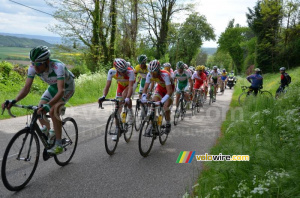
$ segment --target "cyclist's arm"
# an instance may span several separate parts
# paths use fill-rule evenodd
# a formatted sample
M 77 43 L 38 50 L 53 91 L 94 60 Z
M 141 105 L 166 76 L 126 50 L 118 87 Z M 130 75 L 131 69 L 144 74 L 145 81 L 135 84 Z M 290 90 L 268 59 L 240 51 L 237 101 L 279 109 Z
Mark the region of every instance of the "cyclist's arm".
M 25 85 L 19 93 L 17 97 L 15 99 L 17 102 L 21 100 L 27 96 L 30 91 L 30 89 L 32 85 L 34 79 L 32 78 L 27 78 Z
M 143 94 L 147 94 L 147 93 L 150 83 L 145 83 L 143 91 Z
M 134 81 L 129 81 L 128 90 L 127 94 L 127 98 L 131 98 L 133 91 L 133 87 Z
M 65 82 L 64 84 L 65 80 L 63 79 L 58 80 L 60 79 L 57 80 L 57 85 L 58 91 L 51 101 L 50 100 L 49 105 L 52 107 L 53 106 L 63 98 L 64 94 L 64 86 Z
M 190 92 L 192 92 L 193 86 L 193 82 L 191 78 L 189 78 L 190 88 Z
M 111 85 L 111 80 L 107 80 L 107 81 L 106 85 L 103 91 L 103 96 L 107 96 L 109 89 Z

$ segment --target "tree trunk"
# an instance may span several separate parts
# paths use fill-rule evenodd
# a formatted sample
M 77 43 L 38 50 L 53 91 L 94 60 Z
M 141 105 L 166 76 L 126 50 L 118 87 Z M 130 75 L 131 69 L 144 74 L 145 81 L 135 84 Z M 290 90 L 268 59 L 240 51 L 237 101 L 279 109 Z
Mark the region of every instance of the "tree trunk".
M 109 60 L 112 60 L 114 58 L 115 54 L 114 55 L 115 50 L 114 46 L 115 44 L 116 32 L 116 19 L 117 15 L 116 6 L 116 0 L 111 0 L 111 6 L 110 11 L 111 23 L 112 27 L 111 29 L 111 33 L 109 54 Z

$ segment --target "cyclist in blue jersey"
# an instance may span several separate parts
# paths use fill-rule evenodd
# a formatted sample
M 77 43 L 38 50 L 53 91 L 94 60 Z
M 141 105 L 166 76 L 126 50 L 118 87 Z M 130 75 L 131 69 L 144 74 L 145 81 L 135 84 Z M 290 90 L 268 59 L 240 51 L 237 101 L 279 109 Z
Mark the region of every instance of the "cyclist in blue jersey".
M 261 74 L 261 70 L 258 68 L 255 69 L 255 74 L 253 74 L 249 76 L 246 78 L 251 84 L 251 86 L 249 88 L 248 94 L 253 91 L 254 91 L 255 96 L 256 94 L 257 96 L 258 90 L 263 88 L 263 78 Z

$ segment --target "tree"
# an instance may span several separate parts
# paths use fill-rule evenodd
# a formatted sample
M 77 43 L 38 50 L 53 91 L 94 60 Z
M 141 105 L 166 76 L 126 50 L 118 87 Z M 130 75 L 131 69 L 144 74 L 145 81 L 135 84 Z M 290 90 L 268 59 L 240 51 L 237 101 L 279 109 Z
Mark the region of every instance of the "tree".
M 192 59 L 198 54 L 202 45 L 204 40 L 215 40 L 215 36 L 214 31 L 211 25 L 209 24 L 204 16 L 197 13 L 194 13 L 189 15 L 189 16 L 180 28 L 178 36 L 178 41 L 174 47 L 176 52 L 175 57 L 173 53 L 171 60 L 176 58 L 177 60 L 176 61 L 180 59 L 181 60 L 188 64 L 190 64 Z
M 235 67 L 238 73 L 242 73 L 241 72 L 243 68 L 244 56 L 245 51 L 242 48 L 240 44 L 246 40 L 246 36 L 247 32 L 249 32 L 250 29 L 246 27 L 240 27 L 238 24 L 234 26 L 234 19 L 232 19 L 229 23 L 225 31 L 226 32 L 221 33 L 221 37 L 220 35 L 218 42 L 219 46 L 219 51 L 228 52 L 232 59 Z
M 156 49 L 156 54 L 155 58 L 158 59 L 165 54 L 167 49 L 168 43 L 167 36 L 168 38 L 169 26 L 173 14 L 185 10 L 189 10 L 191 6 L 190 5 L 184 6 L 177 3 L 178 0 L 146 0 L 143 4 L 143 15 L 141 15 L 143 19 L 146 24 L 146 29 L 148 32 L 152 42 Z
M 75 0 L 47 0 L 47 3 L 52 7 L 56 9 L 54 16 L 60 23 L 48 28 L 53 32 L 58 33 L 61 37 L 80 41 L 84 45 L 88 48 L 86 55 L 86 59 L 88 63 L 88 66 L 91 71 L 95 71 L 99 69 L 99 62 L 108 63 L 114 52 L 114 37 L 116 25 L 115 26 L 116 13 L 115 6 L 116 0 L 111 0 L 109 3 L 105 0 L 81 1 Z M 111 10 L 108 13 L 107 8 L 110 6 Z M 108 48 L 108 38 L 110 38 L 110 43 Z

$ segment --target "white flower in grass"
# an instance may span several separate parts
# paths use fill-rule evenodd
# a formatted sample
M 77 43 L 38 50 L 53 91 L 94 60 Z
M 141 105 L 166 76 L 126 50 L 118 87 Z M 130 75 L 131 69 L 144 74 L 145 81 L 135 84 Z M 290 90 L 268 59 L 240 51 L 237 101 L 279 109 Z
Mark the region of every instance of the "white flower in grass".
M 271 114 L 271 111 L 267 109 L 266 109 L 262 111 L 263 114 L 267 116 Z
M 253 185 L 257 184 L 256 183 L 256 176 L 255 174 L 252 181 Z M 257 135 L 259 135 L 258 133 Z
M 261 195 L 265 192 L 266 192 L 270 189 L 264 188 L 264 186 L 260 184 L 259 186 L 254 188 L 251 192 L 253 194 L 257 194 L 257 193 Z
M 218 191 L 222 189 L 224 189 L 224 187 L 222 186 L 216 186 L 212 189 Z
M 196 187 L 199 186 L 199 183 L 198 183 L 193 186 L 191 187 L 194 188 Z
M 187 191 L 183 196 L 183 198 L 189 198 L 189 195 Z
M 206 196 L 204 197 L 206 198 L 210 198 L 210 193 Z
M 255 120 L 253 123 L 254 125 L 258 125 L 260 123 L 259 120 Z
M 251 117 L 251 119 L 257 119 L 255 118 L 259 116 L 259 112 L 254 113 Z

